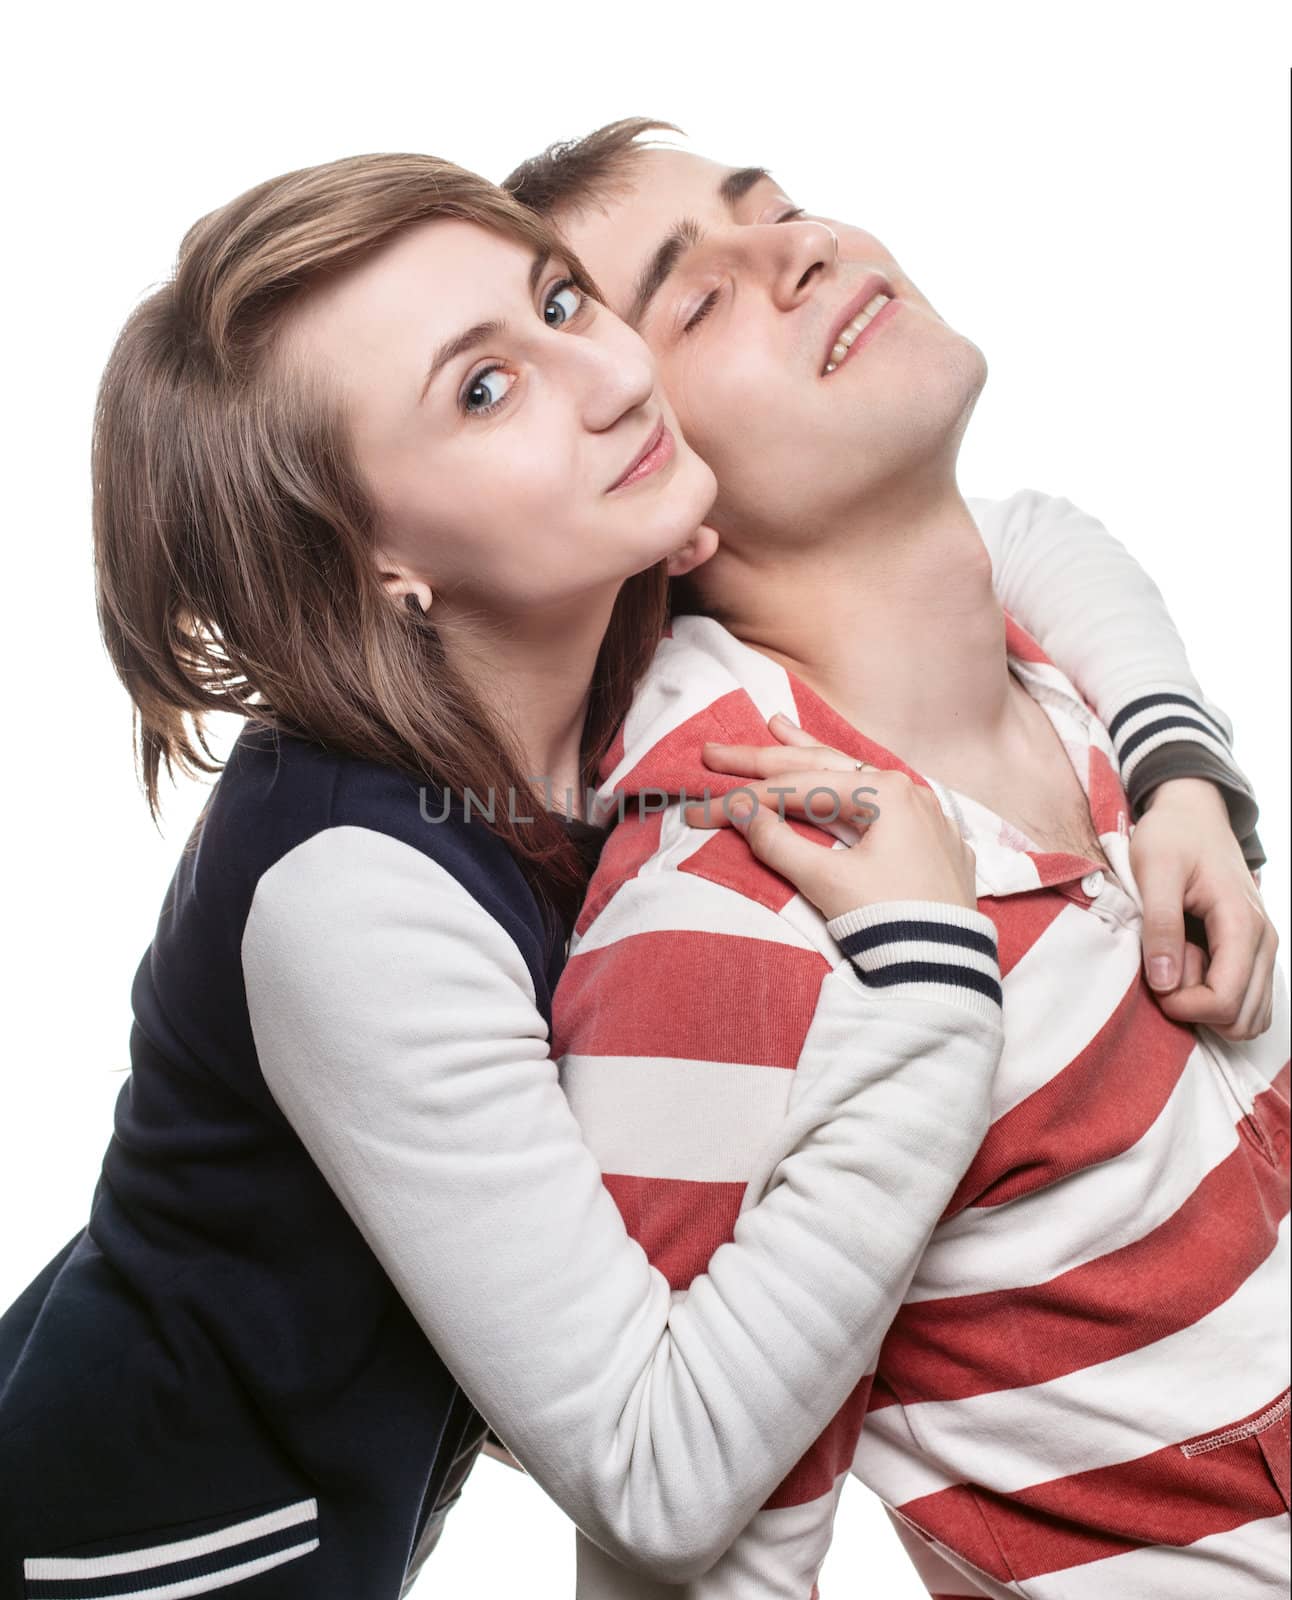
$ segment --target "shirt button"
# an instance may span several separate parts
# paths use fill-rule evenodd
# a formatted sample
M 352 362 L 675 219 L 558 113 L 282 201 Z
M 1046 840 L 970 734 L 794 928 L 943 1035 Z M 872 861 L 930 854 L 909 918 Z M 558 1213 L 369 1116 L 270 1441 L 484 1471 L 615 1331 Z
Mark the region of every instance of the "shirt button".
M 1104 875 L 1101 871 L 1095 871 L 1088 874 L 1081 879 L 1081 889 L 1092 898 L 1096 898 L 1103 888 L 1105 880 Z

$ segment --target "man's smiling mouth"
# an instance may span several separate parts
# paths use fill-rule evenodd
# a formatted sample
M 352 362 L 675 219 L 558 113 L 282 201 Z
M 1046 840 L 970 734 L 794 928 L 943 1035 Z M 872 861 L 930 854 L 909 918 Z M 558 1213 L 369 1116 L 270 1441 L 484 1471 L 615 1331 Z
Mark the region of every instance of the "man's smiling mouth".
M 892 285 L 881 274 L 871 273 L 862 283 L 853 299 L 839 311 L 839 320 L 832 330 L 820 376 L 827 376 L 846 360 L 853 347 L 869 326 L 895 297 Z
M 824 369 L 825 375 L 833 372 L 846 358 L 855 340 L 883 306 L 890 302 L 890 297 L 881 292 L 876 294 L 859 315 L 850 322 L 841 333 L 831 351 L 830 358 Z

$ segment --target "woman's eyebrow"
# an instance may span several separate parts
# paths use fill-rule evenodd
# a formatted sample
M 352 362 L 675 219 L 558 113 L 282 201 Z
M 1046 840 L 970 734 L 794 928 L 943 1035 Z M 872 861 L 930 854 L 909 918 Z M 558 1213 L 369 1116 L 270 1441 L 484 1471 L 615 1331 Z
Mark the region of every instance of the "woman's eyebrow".
M 419 404 L 425 397 L 434 379 L 443 367 L 460 355 L 474 348 L 485 341 L 506 331 L 507 323 L 497 320 L 489 320 L 475 325 L 441 344 L 434 355 L 418 398 Z
M 419 405 L 425 397 L 433 380 L 442 368 L 457 357 L 487 340 L 507 332 L 507 322 L 494 319 L 478 323 L 440 345 L 432 359 L 418 398 Z M 536 292 L 543 270 L 552 256 L 549 250 L 539 250 L 531 263 L 528 278 L 531 295 Z

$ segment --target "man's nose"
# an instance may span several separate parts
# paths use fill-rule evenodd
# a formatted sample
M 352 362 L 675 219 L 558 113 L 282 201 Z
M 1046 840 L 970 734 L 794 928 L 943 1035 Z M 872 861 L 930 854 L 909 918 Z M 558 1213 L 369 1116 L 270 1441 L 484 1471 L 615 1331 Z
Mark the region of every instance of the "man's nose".
M 820 221 L 805 220 L 767 225 L 759 231 L 768 235 L 762 245 L 767 254 L 770 294 L 779 309 L 790 311 L 804 302 L 820 285 L 817 280 L 829 277 L 835 269 L 838 259 L 838 240 L 833 231 Z

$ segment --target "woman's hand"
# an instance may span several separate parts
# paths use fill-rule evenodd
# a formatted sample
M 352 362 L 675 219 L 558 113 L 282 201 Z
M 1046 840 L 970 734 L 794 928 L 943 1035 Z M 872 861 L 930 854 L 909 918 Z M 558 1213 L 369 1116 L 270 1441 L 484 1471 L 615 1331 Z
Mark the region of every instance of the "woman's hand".
M 1179 1022 L 1207 1026 L 1232 1041 L 1254 1038 L 1270 1027 L 1273 1007 L 1273 977 L 1278 938 L 1229 822 L 1223 798 L 1215 786 L 1204 779 L 1184 778 L 1163 782 L 1152 793 L 1129 842 L 1131 867 L 1143 898 L 1143 955 L 1147 977 L 1165 1014 Z M 1204 921 L 1210 955 L 1185 938 L 1185 912 Z
M 790 881 L 828 920 L 861 906 L 896 900 L 931 900 L 977 909 L 974 853 L 928 787 L 914 783 L 905 773 L 860 767 L 852 758 L 815 742 L 786 718 L 777 716 L 769 726 L 786 748 L 706 743 L 703 759 L 717 771 L 753 779 L 724 799 L 698 802 L 685 808 L 686 821 L 696 827 L 717 827 L 729 822 L 741 830 L 756 858 Z M 799 835 L 779 814 L 780 809 L 812 822 L 846 821 L 862 833 L 860 841 L 847 850 L 827 849 Z M 742 798 L 757 800 L 740 813 Z

